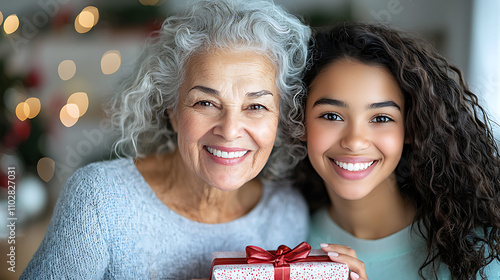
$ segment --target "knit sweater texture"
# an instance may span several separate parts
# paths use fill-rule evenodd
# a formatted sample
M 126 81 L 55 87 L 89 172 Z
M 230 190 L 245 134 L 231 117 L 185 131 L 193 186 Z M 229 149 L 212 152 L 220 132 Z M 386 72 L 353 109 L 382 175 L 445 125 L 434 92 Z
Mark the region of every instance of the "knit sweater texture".
M 247 245 L 255 245 L 268 250 L 276 249 L 281 244 L 293 247 L 306 239 L 308 226 L 308 212 L 305 202 L 298 192 L 287 184 L 263 181 L 263 191 L 259 202 L 251 211 L 244 216 L 230 222 L 215 224 L 206 224 L 190 220 L 171 210 L 160 201 L 135 166 L 132 159 L 119 159 L 90 164 L 76 171 L 61 192 L 49 226 L 42 242 L 20 279 L 179 279 L 208 278 L 210 272 L 211 256 L 213 251 L 243 251 Z

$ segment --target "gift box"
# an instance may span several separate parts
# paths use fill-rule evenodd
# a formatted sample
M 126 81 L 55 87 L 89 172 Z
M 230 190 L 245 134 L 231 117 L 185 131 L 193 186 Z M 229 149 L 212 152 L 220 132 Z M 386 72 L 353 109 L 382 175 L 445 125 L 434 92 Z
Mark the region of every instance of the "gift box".
M 262 279 L 270 280 L 323 279 L 330 279 L 341 280 L 348 279 L 349 269 L 346 264 L 337 263 L 330 260 L 328 256 L 321 250 L 312 250 L 309 244 L 303 242 L 293 249 L 283 245 L 280 246 L 277 250 L 267 251 L 255 246 L 247 246 L 245 252 L 241 251 L 235 252 L 214 252 L 212 258 L 212 265 L 211 269 L 210 280 L 239 280 Z

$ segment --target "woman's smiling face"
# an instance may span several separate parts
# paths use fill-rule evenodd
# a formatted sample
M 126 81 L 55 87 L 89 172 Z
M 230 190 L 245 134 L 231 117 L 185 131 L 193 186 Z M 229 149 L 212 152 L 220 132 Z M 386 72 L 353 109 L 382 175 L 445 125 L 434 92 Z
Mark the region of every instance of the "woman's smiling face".
M 404 128 L 404 100 L 401 91 L 392 75 L 382 66 L 367 65 L 352 59 L 341 59 L 326 67 L 319 73 L 310 85 L 306 106 L 306 116 L 305 120 L 308 155 L 311 162 L 315 169 L 325 182 L 329 192 L 347 200 L 360 200 L 377 188 L 395 184 L 394 171 L 400 159 L 405 139 Z
M 276 72 L 274 66 L 266 56 L 250 51 L 219 50 L 195 55 L 186 66 L 185 80 L 180 89 L 177 111 L 168 113 L 178 138 L 178 149 L 186 166 L 192 175 L 196 176 L 210 186 L 223 190 L 234 190 L 258 175 L 269 158 L 276 137 L 279 117 L 279 93 L 276 83 Z

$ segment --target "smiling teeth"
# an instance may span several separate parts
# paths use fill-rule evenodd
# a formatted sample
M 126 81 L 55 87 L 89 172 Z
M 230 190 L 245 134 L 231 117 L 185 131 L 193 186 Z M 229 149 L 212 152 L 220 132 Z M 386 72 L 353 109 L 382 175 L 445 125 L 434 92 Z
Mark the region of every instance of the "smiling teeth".
M 222 158 L 228 159 L 239 158 L 245 155 L 248 151 L 247 151 L 227 152 L 218 150 L 210 147 L 206 147 L 206 149 L 213 155 Z
M 334 160 L 335 164 L 344 169 L 350 171 L 361 171 L 366 169 L 374 163 L 374 161 L 373 161 L 366 163 L 347 163 Z

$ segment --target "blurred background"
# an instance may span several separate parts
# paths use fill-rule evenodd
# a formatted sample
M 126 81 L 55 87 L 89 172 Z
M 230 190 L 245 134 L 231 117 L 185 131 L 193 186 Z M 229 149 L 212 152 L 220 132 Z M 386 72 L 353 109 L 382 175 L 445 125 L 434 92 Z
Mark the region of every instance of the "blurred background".
M 131 71 L 150 33 L 160 26 L 164 18 L 186 7 L 191 2 L 183 0 L 108 0 L 104 1 L 80 0 L 30 0 L 16 1 L 0 0 L 0 217 L 1 279 L 17 279 L 39 245 L 47 228 L 55 202 L 61 189 L 66 181 L 76 169 L 90 162 L 114 158 L 110 149 L 115 138 L 102 107 L 125 75 Z M 340 21 L 358 20 L 388 24 L 403 30 L 418 33 L 432 43 L 439 52 L 463 70 L 463 74 L 495 120 L 500 120 L 500 1 L 491 0 L 274 0 L 292 13 L 300 16 L 312 26 L 321 26 Z M 15 239 L 15 273 L 8 270 L 12 243 Z M 15 198 L 9 197 L 8 184 L 15 185 Z M 6 226 L 15 221 L 15 232 Z M 497 128 L 496 136 L 499 140 L 500 133 Z

